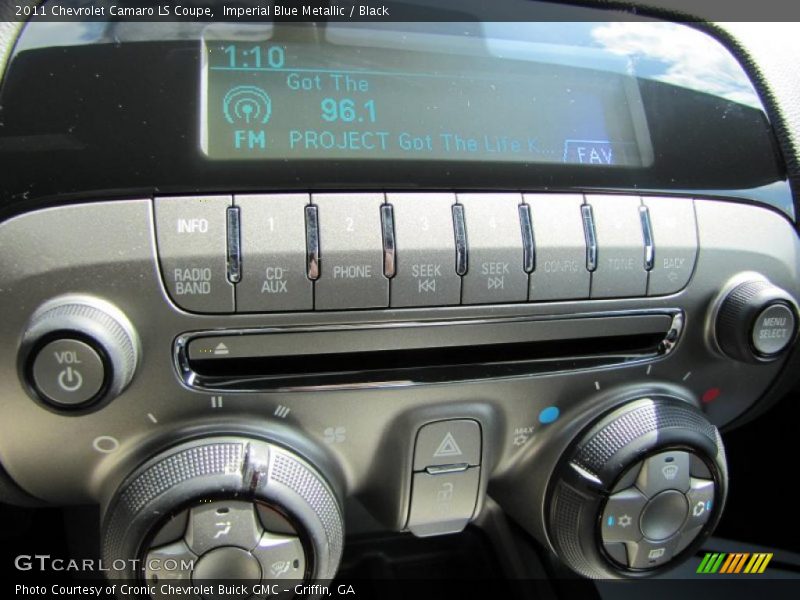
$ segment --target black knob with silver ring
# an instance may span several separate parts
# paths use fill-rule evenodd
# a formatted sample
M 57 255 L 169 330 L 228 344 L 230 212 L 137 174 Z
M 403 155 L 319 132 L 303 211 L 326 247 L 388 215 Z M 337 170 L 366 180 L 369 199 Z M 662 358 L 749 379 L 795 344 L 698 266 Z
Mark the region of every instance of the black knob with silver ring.
M 112 578 L 145 581 L 159 598 L 162 584 L 180 582 L 201 585 L 205 582 L 241 582 L 248 597 L 259 586 L 281 581 L 288 585 L 317 580 L 333 578 L 338 567 L 343 545 L 343 520 L 340 501 L 334 489 L 315 467 L 292 451 L 270 442 L 247 437 L 220 436 L 200 439 L 171 448 L 145 463 L 123 482 L 109 503 L 103 518 L 103 557 L 107 564 L 136 557 L 141 568 L 112 572 Z M 226 588 L 222 590 L 225 598 L 237 593 Z M 215 592 L 203 596 L 208 600 L 215 597 Z
M 737 284 L 724 295 L 719 303 L 714 321 L 714 337 L 719 348 L 725 355 L 736 360 L 755 364 L 772 362 L 785 354 L 797 336 L 798 326 L 798 304 L 789 293 L 764 279 L 754 278 Z
M 23 336 L 19 354 L 20 376 L 33 396 L 47 407 L 66 414 L 79 414 L 99 407 L 102 403 L 119 395 L 131 382 L 138 363 L 139 343 L 133 327 L 125 315 L 113 305 L 103 300 L 87 296 L 70 295 L 56 298 L 42 305 L 33 315 Z
M 720 518 L 727 491 L 727 470 L 722 442 L 717 430 L 691 403 L 671 397 L 649 397 L 625 404 L 603 417 L 585 432 L 565 455 L 550 482 L 548 494 L 548 536 L 557 555 L 576 572 L 591 578 L 615 578 L 652 576 L 672 567 L 694 551 L 711 532 Z

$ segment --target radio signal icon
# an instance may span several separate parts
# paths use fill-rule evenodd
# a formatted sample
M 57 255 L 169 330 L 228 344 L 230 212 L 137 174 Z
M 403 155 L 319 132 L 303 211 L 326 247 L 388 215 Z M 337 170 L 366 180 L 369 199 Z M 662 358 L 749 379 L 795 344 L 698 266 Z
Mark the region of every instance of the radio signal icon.
M 270 96 L 261 87 L 246 85 L 232 87 L 223 98 L 223 111 L 225 118 L 229 123 L 244 122 L 249 125 L 258 123 L 265 124 L 269 121 L 272 109 Z

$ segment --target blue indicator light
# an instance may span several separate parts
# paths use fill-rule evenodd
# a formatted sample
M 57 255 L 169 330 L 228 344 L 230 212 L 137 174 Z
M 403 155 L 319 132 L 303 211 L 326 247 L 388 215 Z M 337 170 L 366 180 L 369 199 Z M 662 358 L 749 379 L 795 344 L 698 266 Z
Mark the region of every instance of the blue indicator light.
M 609 516 L 607 520 L 608 527 L 609 526 L 614 526 L 615 522 L 615 520 L 613 516 Z
M 547 424 L 555 422 L 559 418 L 560 414 L 558 407 L 554 406 L 550 406 L 540 411 L 538 419 L 541 424 Z
M 706 502 L 706 510 L 709 511 L 710 511 L 712 506 L 712 502 L 710 500 Z

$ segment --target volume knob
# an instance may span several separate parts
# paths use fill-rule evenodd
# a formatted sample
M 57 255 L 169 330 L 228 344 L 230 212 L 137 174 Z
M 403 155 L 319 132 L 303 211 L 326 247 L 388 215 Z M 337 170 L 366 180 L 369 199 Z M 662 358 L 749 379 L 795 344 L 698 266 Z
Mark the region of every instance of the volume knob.
M 720 304 L 715 323 L 715 336 L 720 349 L 728 356 L 739 361 L 753 363 L 762 363 L 775 360 L 785 353 L 794 341 L 797 330 L 797 303 L 790 294 L 766 280 L 753 280 L 739 284 L 729 291 Z
M 138 345 L 133 327 L 123 313 L 106 301 L 82 296 L 66 296 L 46 303 L 35 312 L 24 335 L 20 353 L 20 367 L 23 380 L 36 397 L 51 407 L 61 410 L 81 409 L 119 395 L 131 381 L 137 365 Z

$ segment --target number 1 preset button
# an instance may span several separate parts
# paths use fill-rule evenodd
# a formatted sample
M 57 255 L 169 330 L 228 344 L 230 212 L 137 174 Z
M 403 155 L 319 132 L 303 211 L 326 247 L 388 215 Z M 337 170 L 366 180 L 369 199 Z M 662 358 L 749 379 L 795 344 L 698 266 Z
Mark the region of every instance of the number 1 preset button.
M 309 202 L 309 194 L 271 194 L 267 195 L 236 195 L 233 201 L 241 210 L 242 250 L 243 274 L 236 290 L 238 312 L 246 312 L 311 310 L 313 306 L 313 282 L 307 277 L 305 209 Z

